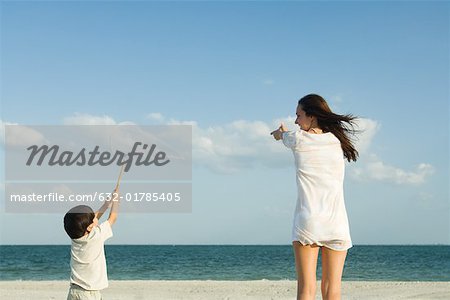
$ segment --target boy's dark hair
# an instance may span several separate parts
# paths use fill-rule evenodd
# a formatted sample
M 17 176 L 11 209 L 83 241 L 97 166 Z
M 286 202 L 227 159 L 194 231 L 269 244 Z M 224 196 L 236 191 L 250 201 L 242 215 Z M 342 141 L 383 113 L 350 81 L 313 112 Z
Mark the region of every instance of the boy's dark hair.
M 77 239 L 83 236 L 86 232 L 87 228 L 93 221 L 95 217 L 95 213 L 93 211 L 89 206 L 83 205 L 78 206 L 74 207 L 67 212 L 64 217 L 64 229 L 71 239 Z

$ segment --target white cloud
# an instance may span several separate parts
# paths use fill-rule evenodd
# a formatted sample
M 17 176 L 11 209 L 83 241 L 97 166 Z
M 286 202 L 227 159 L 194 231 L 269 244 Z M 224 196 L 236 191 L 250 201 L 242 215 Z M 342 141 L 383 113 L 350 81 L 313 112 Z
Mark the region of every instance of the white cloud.
M 271 123 L 271 127 L 275 129 L 277 129 L 280 125 L 282 122 L 288 129 L 289 130 L 296 130 L 298 127 L 299 126 L 295 124 L 295 119 L 297 118 L 293 116 L 289 116 L 287 117 L 274 119 Z
M 17 123 L 6 122 L 2 120 L 0 120 L 0 139 L 2 146 L 5 142 L 5 125 L 17 125 Z
M 167 124 L 188 124 L 193 126 L 193 155 L 194 163 L 208 168 L 214 171 L 224 173 L 231 173 L 259 165 L 267 167 L 280 167 L 292 165 L 293 161 L 291 156 L 287 152 L 280 142 L 275 142 L 269 133 L 275 129 L 283 122 L 290 130 L 297 130 L 298 126 L 294 124 L 295 117 L 289 115 L 288 117 L 276 119 L 271 122 L 239 120 L 224 125 L 202 128 L 194 121 L 179 121 L 171 119 Z M 434 173 L 434 168 L 430 164 L 420 163 L 414 170 L 408 171 L 385 163 L 371 152 L 371 145 L 375 136 L 381 129 L 379 122 L 369 119 L 361 118 L 356 120 L 355 129 L 360 130 L 354 145 L 364 159 L 358 161 L 357 165 L 351 164 L 352 176 L 358 180 L 369 180 L 393 182 L 397 184 L 417 185 L 423 183 L 428 177 Z
M 266 85 L 273 85 L 274 84 L 274 80 L 270 79 L 267 79 L 263 81 L 263 84 Z
M 106 130 L 100 127 L 101 128 L 89 128 L 87 132 L 83 133 L 85 138 L 90 141 L 96 141 L 99 145 L 106 146 L 112 149 L 121 151 L 122 152 L 126 152 L 130 150 L 130 145 L 132 145 L 139 140 L 150 140 L 161 145 L 161 144 L 170 149 L 172 146 L 162 139 L 155 135 L 140 128 L 130 128 L 118 126 L 112 126 Z M 129 121 L 118 122 L 108 115 L 101 115 L 101 116 L 86 114 L 75 113 L 73 116 L 65 117 L 63 121 L 65 125 L 137 125 L 136 123 Z M 151 115 L 158 116 L 162 121 L 165 118 L 160 114 L 148 114 Z M 173 153 L 178 153 L 175 149 Z
M 87 114 L 84 114 L 76 113 L 72 116 L 70 116 L 63 119 L 64 126 L 65 125 L 115 125 L 116 123 L 113 118 L 110 117 L 105 115 L 101 116 L 95 116 Z
M 251 168 L 256 166 L 275 167 L 291 166 L 294 163 L 292 157 L 284 146 L 280 142 L 276 142 L 269 133 L 279 127 L 282 122 L 290 130 L 297 130 L 298 126 L 294 124 L 295 117 L 289 116 L 284 118 L 279 118 L 269 122 L 241 120 L 234 121 L 227 124 L 207 127 L 203 128 L 195 121 L 180 121 L 171 119 L 166 123 L 171 125 L 180 124 L 187 124 L 193 126 L 193 159 L 195 164 L 203 166 L 211 170 L 222 173 L 231 173 L 240 171 L 246 168 Z M 367 149 L 378 127 L 376 121 L 365 119 L 359 122 L 359 129 L 365 129 L 358 142 L 362 148 Z
M 383 162 L 378 156 L 371 154 L 368 160 L 359 167 L 352 169 L 353 178 L 359 181 L 364 181 L 371 180 L 391 182 L 397 184 L 403 184 L 416 185 L 424 183 L 427 177 L 428 177 L 434 173 L 434 168 L 432 165 L 425 163 L 420 163 L 412 170 L 407 171 L 400 168 L 389 165 Z
M 40 132 L 33 128 L 28 127 L 23 125 L 18 125 L 17 123 L 5 122 L 0 119 L 0 124 L 1 144 L 4 145 L 7 143 L 7 146 L 14 147 L 28 146 L 31 144 L 37 144 L 45 142 L 45 138 Z M 5 126 L 14 125 L 8 127 L 8 136 L 6 141 L 5 139 L 6 132 Z
M 147 119 L 148 119 L 158 122 L 163 122 L 164 120 L 164 118 L 162 114 L 160 113 L 151 113 L 147 115 Z
M 342 103 L 343 101 L 343 100 L 342 96 L 337 95 L 333 95 L 335 96 L 332 96 L 328 98 L 331 101 L 329 102 L 338 103 Z
M 381 126 L 377 121 L 365 118 L 359 118 L 355 120 L 355 129 L 361 131 L 361 134 L 358 134 L 355 140 L 355 146 L 359 153 L 363 154 L 367 153 L 370 147 L 372 141 L 377 132 L 380 130 Z
M 234 121 L 227 124 L 207 127 L 201 127 L 196 121 L 182 121 L 165 118 L 160 112 L 147 115 L 155 120 L 165 120 L 165 124 L 173 125 L 180 124 L 192 126 L 192 143 L 194 164 L 202 166 L 219 173 L 231 173 L 258 166 L 274 168 L 279 167 L 290 166 L 293 162 L 292 157 L 287 150 L 280 142 L 275 142 L 269 133 L 283 123 L 291 130 L 297 130 L 298 126 L 294 124 L 295 117 L 291 116 L 275 119 L 270 122 L 241 120 Z M 381 127 L 377 121 L 369 119 L 358 119 L 356 129 L 362 130 L 354 144 L 362 156 L 356 165 L 352 164 L 350 170 L 352 177 L 358 180 L 371 180 L 392 182 L 398 184 L 416 185 L 425 182 L 427 178 L 434 173 L 434 167 L 424 162 L 420 163 L 412 170 L 406 170 L 387 164 L 370 150 L 373 139 Z M 108 115 L 99 116 L 84 114 L 75 114 L 64 119 L 64 125 L 118 125 L 135 124 L 132 122 L 118 122 Z M 6 123 L 0 122 L 2 129 Z
M 91 115 L 89 114 L 76 113 L 72 116 L 66 117 L 63 120 L 63 124 L 66 125 L 135 125 L 135 123 L 130 121 L 119 122 L 115 121 L 112 117 L 106 115 L 100 116 Z
M 275 143 L 270 133 L 274 128 L 269 127 L 266 123 L 259 121 L 252 121 L 238 120 L 222 126 L 213 126 L 205 128 L 200 127 L 195 121 L 178 121 L 172 119 L 167 123 L 171 125 L 182 124 L 192 125 L 193 139 L 193 159 L 195 164 L 200 165 L 217 172 L 224 173 L 232 173 L 258 164 L 271 165 L 278 159 L 274 159 L 273 153 L 281 153 L 283 149 L 279 144 Z M 281 160 L 285 164 L 289 164 L 289 156 L 284 156 Z
M 361 118 L 356 120 L 356 124 L 355 129 L 363 131 L 361 135 L 360 133 L 357 140 L 355 140 L 355 146 L 359 152 L 361 158 L 356 165 L 351 165 L 350 169 L 353 179 L 360 181 L 365 181 L 369 180 L 389 182 L 397 184 L 416 185 L 421 184 L 426 181 L 426 179 L 434 173 L 434 168 L 432 165 L 425 163 L 420 163 L 412 170 L 407 170 L 387 164 L 375 154 L 371 150 L 371 145 L 375 136 L 381 129 L 381 124 L 374 120 Z

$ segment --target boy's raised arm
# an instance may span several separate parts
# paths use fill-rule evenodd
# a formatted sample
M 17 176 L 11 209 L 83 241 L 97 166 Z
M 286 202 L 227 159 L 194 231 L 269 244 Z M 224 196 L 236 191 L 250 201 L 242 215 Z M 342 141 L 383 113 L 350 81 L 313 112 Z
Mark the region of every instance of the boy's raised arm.
M 108 219 L 110 225 L 113 225 L 116 221 L 118 213 L 119 203 L 120 195 L 119 197 L 119 192 L 118 188 L 116 188 L 114 194 L 113 192 L 113 197 L 111 201 L 111 208 Z
M 95 217 L 99 220 L 107 209 L 112 206 L 113 201 L 110 199 L 114 198 L 114 195 L 117 195 L 118 191 L 117 189 L 114 189 L 110 197 L 107 198 L 102 205 L 95 213 Z

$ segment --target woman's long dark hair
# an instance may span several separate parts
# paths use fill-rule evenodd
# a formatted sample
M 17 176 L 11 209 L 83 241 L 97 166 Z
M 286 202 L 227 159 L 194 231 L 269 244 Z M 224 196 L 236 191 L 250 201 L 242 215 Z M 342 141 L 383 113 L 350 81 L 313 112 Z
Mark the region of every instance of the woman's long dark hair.
M 350 135 L 354 136 L 359 131 L 354 129 L 354 121 L 356 117 L 350 114 L 342 115 L 336 114 L 332 112 L 324 98 L 316 94 L 309 94 L 300 99 L 298 103 L 305 112 L 307 116 L 315 116 L 318 122 L 318 126 L 325 132 L 331 132 L 339 139 L 345 158 L 349 161 L 356 161 L 359 155 L 352 142 Z

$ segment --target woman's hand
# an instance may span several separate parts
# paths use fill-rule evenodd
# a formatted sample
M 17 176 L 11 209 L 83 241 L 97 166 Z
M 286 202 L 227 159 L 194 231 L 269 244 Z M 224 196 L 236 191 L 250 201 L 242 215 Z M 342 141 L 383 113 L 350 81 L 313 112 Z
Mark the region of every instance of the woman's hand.
M 281 123 L 279 128 L 276 130 L 272 132 L 271 131 L 271 135 L 273 135 L 275 140 L 279 140 L 282 139 L 282 133 L 288 131 L 286 127 L 285 127 L 283 123 Z

